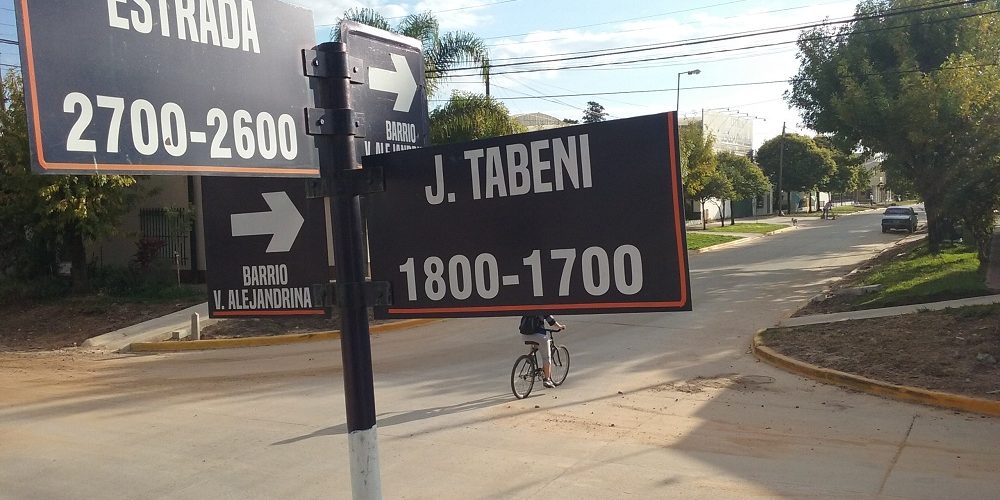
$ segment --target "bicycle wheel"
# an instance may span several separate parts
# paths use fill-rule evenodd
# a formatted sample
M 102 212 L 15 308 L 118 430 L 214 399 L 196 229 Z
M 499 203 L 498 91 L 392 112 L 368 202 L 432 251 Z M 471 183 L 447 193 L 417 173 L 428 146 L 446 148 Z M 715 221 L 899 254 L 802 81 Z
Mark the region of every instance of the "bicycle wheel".
M 565 380 L 568 374 L 570 366 L 570 357 L 569 352 L 566 346 L 562 345 L 557 346 L 553 345 L 552 350 L 551 376 L 553 383 L 557 386 L 561 385 Z
M 524 399 L 529 395 L 534 385 L 536 368 L 533 356 L 525 354 L 517 358 L 511 373 L 511 388 L 513 393 L 517 399 Z

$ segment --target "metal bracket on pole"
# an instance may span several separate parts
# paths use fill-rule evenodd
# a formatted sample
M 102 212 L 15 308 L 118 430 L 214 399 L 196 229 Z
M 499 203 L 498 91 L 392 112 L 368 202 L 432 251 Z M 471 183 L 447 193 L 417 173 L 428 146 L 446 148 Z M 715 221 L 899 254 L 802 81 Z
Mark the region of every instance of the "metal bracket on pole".
M 327 57 L 325 53 L 314 50 L 302 50 L 303 72 L 305 76 L 321 78 L 349 78 L 351 84 L 365 84 L 365 78 L 363 62 L 360 58 L 350 57 L 344 59 Z
M 383 168 L 379 166 L 367 167 L 369 168 L 346 170 L 337 172 L 335 178 L 332 183 L 325 179 L 308 179 L 306 185 L 306 198 L 320 198 L 335 194 L 349 196 L 371 194 L 385 191 L 385 181 Z
M 365 122 L 363 113 L 356 113 L 349 109 L 330 109 L 306 108 L 306 134 L 311 135 L 331 135 L 352 136 L 359 138 L 365 138 Z
M 328 283 L 310 284 L 310 294 L 314 305 L 323 307 L 328 309 L 333 307 L 336 303 L 336 299 L 334 287 L 334 283 L 330 282 Z
M 311 285 L 311 294 L 316 304 L 326 307 L 332 307 L 343 304 L 348 293 L 357 293 L 364 298 L 364 302 L 367 307 L 388 306 L 393 305 L 393 299 L 391 283 L 386 281 L 366 281 L 362 283 L 339 283 L 335 282 L 316 284 Z

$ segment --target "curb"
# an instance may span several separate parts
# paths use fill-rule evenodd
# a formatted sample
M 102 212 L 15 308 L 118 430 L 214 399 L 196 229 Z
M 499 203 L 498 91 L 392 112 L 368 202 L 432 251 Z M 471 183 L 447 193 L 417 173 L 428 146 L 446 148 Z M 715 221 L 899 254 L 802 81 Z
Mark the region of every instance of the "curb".
M 176 352 L 251 347 L 283 345 L 340 339 L 340 330 L 335 330 L 328 332 L 322 332 L 222 339 L 151 342 L 139 342 L 130 344 L 123 352 L 146 353 Z M 412 319 L 370 326 L 370 334 L 380 333 L 413 327 L 440 321 L 439 319 Z
M 944 408 L 994 416 L 1000 416 L 1000 401 L 982 399 L 909 386 L 898 385 L 840 371 L 821 367 L 783 355 L 762 344 L 761 335 L 766 329 L 762 329 L 755 334 L 752 343 L 752 351 L 756 357 L 777 367 L 818 381 L 852 389 L 871 394 L 897 400 L 934 406 Z

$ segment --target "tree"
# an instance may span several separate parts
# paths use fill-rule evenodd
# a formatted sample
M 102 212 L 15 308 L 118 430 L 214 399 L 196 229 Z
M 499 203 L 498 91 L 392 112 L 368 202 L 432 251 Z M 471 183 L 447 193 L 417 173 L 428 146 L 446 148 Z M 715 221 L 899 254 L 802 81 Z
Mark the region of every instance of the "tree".
M 589 101 L 585 110 L 582 121 L 586 124 L 606 121 L 608 114 L 603 106 L 596 102 Z
M 88 289 L 86 242 L 112 234 L 118 225 L 118 220 L 134 206 L 141 194 L 134 177 L 109 175 L 72 176 L 68 175 L 35 175 L 31 171 L 22 80 L 18 74 L 11 72 L 3 78 L 3 88 L 8 104 L 0 115 L 0 224 L 0 273 L 11 273 L 29 279 L 45 273 L 54 274 L 59 260 L 71 260 L 73 287 L 77 290 Z
M 1000 209 L 1000 155 L 983 165 L 971 165 L 964 163 L 959 166 L 960 170 L 956 176 L 957 182 L 946 194 L 944 200 L 944 212 L 953 218 L 952 223 L 960 223 L 962 228 L 971 238 L 977 252 L 980 268 L 984 269 L 989 263 L 993 231 L 996 221 L 995 210 Z M 950 228 L 946 228 L 946 234 Z
M 817 146 L 811 138 L 800 134 L 790 133 L 783 136 L 777 136 L 765 142 L 757 151 L 758 163 L 772 184 L 780 187 L 786 193 L 793 191 L 810 192 L 835 173 L 836 165 L 830 152 Z M 781 200 L 781 192 L 777 199 Z M 781 178 L 779 183 L 779 173 Z
M 702 215 L 705 203 L 710 199 L 725 199 L 729 197 L 732 187 L 728 180 L 718 171 L 718 160 L 714 150 L 714 137 L 710 134 L 704 134 L 700 122 L 695 122 L 680 126 L 681 168 L 685 199 L 700 202 Z M 707 227 L 707 220 L 703 214 L 702 218 L 703 228 Z
M 837 144 L 833 137 L 820 135 L 813 138 L 815 144 L 829 153 L 836 166 L 834 173 L 827 177 L 817 188 L 821 191 L 826 191 L 832 193 L 844 193 L 859 190 L 862 186 L 862 181 L 870 182 L 870 175 L 865 175 L 865 171 L 862 166 L 863 162 L 863 156 L 850 150 L 849 146 Z M 817 192 L 817 201 L 819 196 Z
M 937 252 L 944 234 L 939 222 L 948 215 L 947 197 L 962 183 L 961 175 L 989 166 L 1000 151 L 996 139 L 1000 130 L 1000 69 L 996 64 L 996 55 L 1000 50 L 1000 25 L 993 16 L 980 15 L 998 7 L 996 1 L 940 5 L 922 9 L 927 4 L 921 0 L 866 0 L 857 6 L 855 22 L 838 29 L 820 28 L 802 33 L 798 41 L 800 69 L 785 100 L 801 109 L 806 125 L 823 133 L 831 133 L 846 144 L 860 144 L 867 152 L 884 154 L 883 168 L 890 176 L 908 179 L 924 202 L 928 220 L 930 251 Z
M 422 42 L 425 71 L 425 84 L 427 96 L 431 96 L 438 90 L 441 78 L 447 77 L 448 73 L 465 65 L 476 65 L 484 81 L 488 80 L 490 69 L 490 59 L 487 46 L 484 41 L 472 33 L 460 31 L 441 34 L 437 18 L 430 12 L 410 14 L 401 19 L 395 27 L 391 26 L 388 20 L 373 8 L 351 8 L 339 19 L 353 21 L 420 40 Z M 331 39 L 338 42 L 341 38 L 339 22 L 331 31 Z
M 750 200 L 762 196 L 770 189 L 770 185 L 763 171 L 746 156 L 728 152 L 719 152 L 717 156 L 718 168 L 722 175 L 730 182 L 733 201 Z M 735 216 L 731 209 L 730 213 L 731 221 L 735 225 Z
M 525 132 L 525 127 L 513 119 L 505 105 L 488 96 L 464 92 L 454 91 L 446 104 L 433 110 L 430 115 L 431 127 L 431 143 L 440 144 L 454 142 L 461 142 L 490 137 Z
M 567 124 L 572 125 L 579 124 L 580 122 L 579 120 L 569 119 L 563 119 L 562 122 Z

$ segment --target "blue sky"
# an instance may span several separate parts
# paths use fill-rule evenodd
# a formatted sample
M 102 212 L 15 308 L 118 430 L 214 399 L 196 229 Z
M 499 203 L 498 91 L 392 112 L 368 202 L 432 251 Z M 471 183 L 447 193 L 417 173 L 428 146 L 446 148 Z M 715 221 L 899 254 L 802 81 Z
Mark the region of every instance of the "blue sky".
M 784 121 L 790 130 L 799 130 L 800 114 L 781 99 L 788 83 L 700 89 L 696 87 L 790 79 L 797 71 L 795 44 L 787 43 L 769 47 L 701 55 L 697 53 L 792 41 L 798 36 L 797 30 L 773 35 L 744 38 L 730 41 L 520 67 L 496 68 L 491 83 L 491 94 L 504 102 L 513 113 L 543 112 L 561 118 L 581 119 L 587 101 L 600 102 L 613 117 L 627 117 L 676 109 L 677 72 L 699 69 L 701 74 L 681 77 L 680 109 L 683 115 L 698 114 L 702 109 L 725 108 L 759 118 L 754 123 L 755 146 L 780 133 Z M 313 10 L 317 25 L 333 24 L 342 11 L 353 6 L 373 6 L 389 18 L 427 10 L 437 13 L 444 31 L 463 30 L 475 33 L 489 44 L 492 57 L 497 64 L 526 61 L 525 57 L 563 58 L 558 54 L 663 43 L 763 29 L 798 25 L 851 16 L 857 1 L 751 0 L 642 1 L 638 0 L 437 0 L 410 2 L 299 0 L 295 2 Z M 655 58 L 675 55 L 672 59 L 580 69 L 548 70 L 544 69 L 605 62 Z M 478 78 L 463 76 L 453 78 L 451 88 L 482 92 L 484 87 Z M 529 96 L 546 96 L 585 93 L 616 93 L 610 94 L 525 99 Z M 498 74 L 513 69 L 534 69 L 525 73 Z M 447 88 L 431 99 L 447 99 Z M 319 37 L 326 34 L 325 26 L 319 26 Z
M 851 14 L 857 1 L 753 0 L 644 1 L 636 0 L 437 0 L 388 2 L 369 0 L 296 0 L 289 2 L 312 9 L 318 42 L 328 40 L 329 29 L 344 11 L 353 7 L 373 7 L 395 22 L 407 13 L 429 11 L 436 13 L 443 31 L 467 30 L 486 40 L 495 64 L 522 62 L 535 58 L 565 58 L 563 54 L 664 43 L 771 28 L 786 27 L 846 17 Z M 491 82 L 491 94 L 506 104 L 512 113 L 543 112 L 560 118 L 581 119 L 587 100 L 601 103 L 612 117 L 619 118 L 675 110 L 678 72 L 699 69 L 701 74 L 681 77 L 680 111 L 687 116 L 705 109 L 725 108 L 754 117 L 754 145 L 780 133 L 783 121 L 791 131 L 799 131 L 800 113 L 788 107 L 782 99 L 787 83 L 708 88 L 703 87 L 789 79 L 797 70 L 794 43 L 797 31 L 721 42 L 517 67 L 496 68 Z M 483 81 L 471 76 L 457 76 L 432 98 L 431 109 L 453 89 L 483 92 Z M 13 0 L 0 0 L 0 38 L 16 39 L 13 17 Z M 1 44 L 0 64 L 18 65 L 16 46 Z M 658 60 L 578 69 L 558 69 L 566 66 L 662 58 Z M 774 43 L 779 45 L 743 50 L 732 49 Z M 531 69 L 523 73 L 499 74 L 516 69 Z M 697 52 L 728 51 L 697 56 Z

